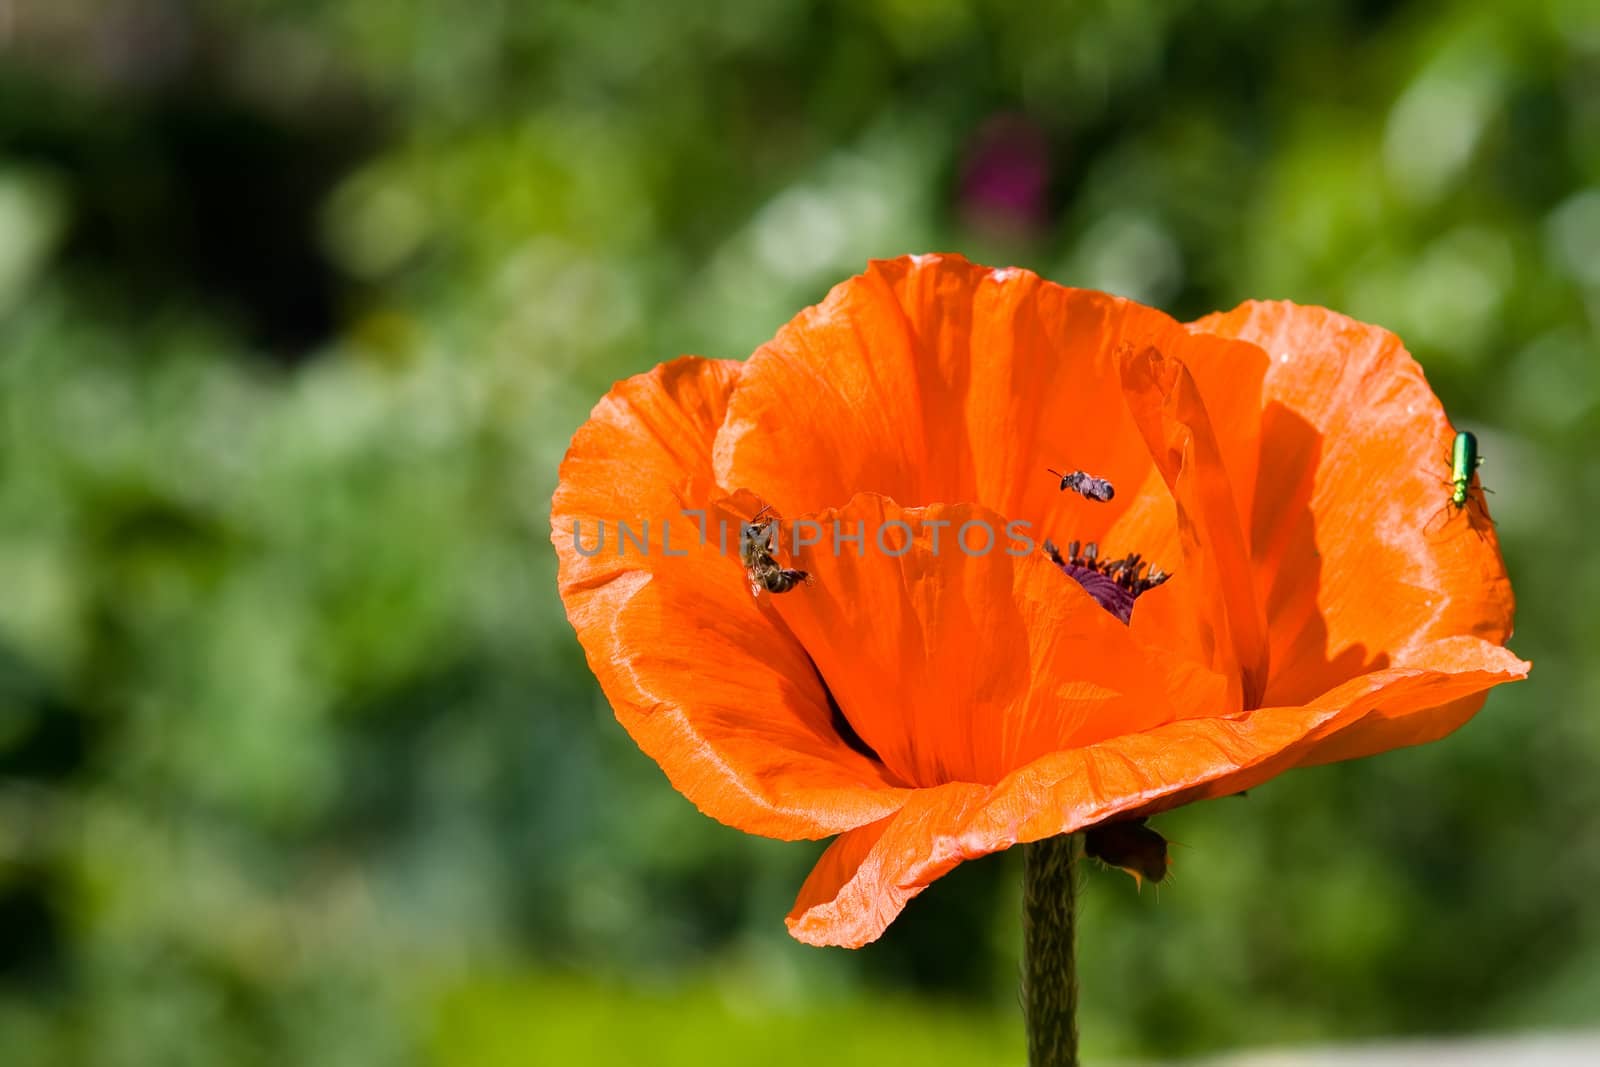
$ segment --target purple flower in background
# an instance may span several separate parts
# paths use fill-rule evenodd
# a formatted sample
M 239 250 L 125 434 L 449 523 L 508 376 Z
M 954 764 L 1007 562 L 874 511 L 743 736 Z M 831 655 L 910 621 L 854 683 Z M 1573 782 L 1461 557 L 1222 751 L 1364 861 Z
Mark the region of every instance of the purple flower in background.
M 1049 141 L 1040 126 L 1023 115 L 1003 114 L 990 117 L 973 135 L 966 150 L 961 176 L 960 209 L 964 222 L 973 229 L 997 235 L 1016 237 L 1031 235 L 1045 223 L 1048 208 L 1046 196 L 1050 173 Z

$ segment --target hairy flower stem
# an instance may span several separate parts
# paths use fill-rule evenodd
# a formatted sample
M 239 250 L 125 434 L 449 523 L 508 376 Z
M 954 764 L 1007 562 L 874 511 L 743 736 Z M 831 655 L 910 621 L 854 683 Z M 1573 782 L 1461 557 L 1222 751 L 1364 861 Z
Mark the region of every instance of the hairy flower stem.
M 1024 955 L 1022 981 L 1022 996 L 1030 1067 L 1078 1067 L 1076 1014 L 1077 988 L 1075 957 L 1076 858 L 1082 853 L 1081 835 L 1063 835 L 1023 845 L 1024 867 L 1023 913 Z

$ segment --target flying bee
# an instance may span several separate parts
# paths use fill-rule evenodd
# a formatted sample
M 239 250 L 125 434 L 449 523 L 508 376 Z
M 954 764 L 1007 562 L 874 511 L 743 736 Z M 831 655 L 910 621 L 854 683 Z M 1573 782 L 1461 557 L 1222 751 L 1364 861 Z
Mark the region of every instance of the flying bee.
M 1100 502 L 1110 502 L 1114 496 L 1114 486 L 1108 480 L 1096 477 L 1082 471 L 1075 471 L 1064 473 L 1051 469 L 1046 470 L 1060 479 L 1059 489 L 1063 491 L 1070 489 L 1088 499 Z
M 1099 824 L 1087 830 L 1085 836 L 1085 854 L 1111 867 L 1121 869 L 1133 877 L 1138 888 L 1147 880 L 1160 885 L 1169 875 L 1168 842 L 1161 834 L 1146 825 L 1145 816 L 1129 820 Z
M 1481 494 L 1487 490 L 1480 484 L 1475 487 L 1480 491 L 1476 496 L 1472 493 L 1477 469 L 1483 461 L 1478 451 L 1477 439 L 1471 432 L 1461 431 L 1454 438 L 1451 460 L 1452 467 L 1450 479 L 1445 484 L 1450 486 L 1450 495 L 1445 503 L 1428 522 L 1425 529 L 1432 529 L 1440 515 L 1445 515 L 1447 524 L 1453 514 L 1467 509 L 1471 503 L 1476 502 L 1481 516 L 1492 524 Z
M 759 521 L 770 508 L 764 507 L 750 522 L 743 524 L 740 536 L 740 556 L 746 570 L 753 596 L 758 596 L 763 589 L 774 594 L 788 592 L 800 583 L 811 580 L 809 573 L 803 570 L 783 568 L 774 557 L 778 544 L 779 524 L 777 519 Z

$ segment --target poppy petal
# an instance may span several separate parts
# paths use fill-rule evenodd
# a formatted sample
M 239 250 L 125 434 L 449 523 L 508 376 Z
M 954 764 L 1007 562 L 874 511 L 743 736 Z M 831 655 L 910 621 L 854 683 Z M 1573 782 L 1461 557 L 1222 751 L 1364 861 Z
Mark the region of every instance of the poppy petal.
M 1463 700 L 1514 677 L 1520 668 L 1487 643 L 1477 650 L 1455 649 L 1457 673 L 1396 668 L 1353 679 L 1303 706 L 1266 708 L 1232 717 L 1178 720 L 1151 730 L 1045 756 L 990 787 L 959 783 L 917 792 L 897 815 L 838 837 L 803 886 L 787 924 L 793 936 L 809 943 L 857 947 L 877 938 L 911 897 L 964 860 L 1119 818 L 1152 814 L 1181 804 L 1249 789 L 1300 763 L 1318 762 L 1319 753 L 1375 717 L 1401 718 L 1407 709 L 1433 707 Z
M 1190 617 L 1195 601 L 1191 577 L 1181 570 L 1159 585 L 1140 594 L 1135 603 L 1129 626 L 1131 637 L 1148 650 L 1147 660 L 1165 675 L 1164 690 L 1169 694 L 1177 718 L 1217 717 L 1243 710 L 1243 697 L 1239 674 L 1236 669 L 1215 670 L 1184 649 L 1174 635 L 1195 630 Z
M 1150 347 L 1125 349 L 1121 358 L 1121 373 L 1128 407 L 1174 500 L 1185 575 L 1193 596 L 1179 633 L 1193 634 L 1189 644 L 1199 661 L 1216 673 L 1228 674 L 1235 664 L 1241 674 L 1244 706 L 1256 707 L 1267 687 L 1268 645 L 1234 493 L 1213 424 L 1194 378 L 1183 364 Z
M 900 779 L 925 788 L 953 781 L 991 782 L 1046 752 L 1152 726 L 1175 716 L 1153 654 L 1140 646 L 1120 621 L 1036 550 L 1007 554 L 1032 547 L 1007 539 L 1005 519 L 975 504 L 903 509 L 884 498 L 863 493 L 845 507 L 793 524 L 794 543 L 808 542 L 796 560 L 813 581 L 773 600 L 773 608 L 809 652 L 851 726 Z
M 1343 731 L 1387 719 L 1398 719 L 1480 693 L 1519 676 L 1525 665 L 1485 642 L 1473 655 L 1463 650 L 1452 671 L 1392 668 L 1353 678 L 1303 705 L 1265 708 L 1226 718 L 1181 720 L 1141 734 L 1114 738 L 1095 746 L 1047 756 L 1000 783 L 971 832 L 1015 834 L 1015 840 L 1034 840 L 1093 824 L 1113 815 L 1147 815 L 1201 799 L 1229 795 L 1254 787 L 1297 765 L 1318 762 L 1324 746 L 1334 747 Z
M 1477 689 L 1444 704 L 1435 706 L 1406 701 L 1386 702 L 1316 746 L 1300 765 L 1316 765 L 1363 757 L 1441 739 L 1466 723 L 1481 707 L 1487 696 L 1487 689 Z M 1407 655 L 1406 667 L 1461 674 L 1498 671 L 1503 681 L 1521 680 L 1532 666 L 1501 646 L 1476 638 L 1464 636 L 1440 639 Z
M 981 847 L 966 855 L 957 829 L 981 806 L 988 789 L 970 783 L 952 783 L 941 787 L 918 790 L 900 811 L 886 819 L 841 835 L 830 845 L 807 878 L 786 921 L 792 937 L 809 944 L 859 947 L 878 938 L 911 898 L 964 860 L 975 859 L 993 850 Z
M 717 485 L 711 457 L 712 446 L 743 365 L 735 361 L 682 357 L 620 382 L 595 406 L 588 421 L 578 430 L 560 466 L 552 507 L 552 536 L 558 550 L 561 588 L 584 584 L 599 584 L 635 569 L 616 552 L 595 541 L 604 529 L 620 537 L 619 521 L 637 532 L 648 519 L 698 507 L 723 493 Z M 580 539 L 585 546 L 595 542 L 600 550 L 590 554 L 572 550 Z
M 834 724 L 828 694 L 804 648 L 752 597 L 736 554 L 714 532 L 716 482 L 710 468 L 710 447 L 739 365 L 681 359 L 618 384 L 573 437 L 552 504 L 552 536 L 559 559 L 559 590 L 590 665 L 619 720 L 681 793 L 714 818 L 750 832 L 785 838 L 824 836 L 880 819 L 899 807 L 905 795 L 877 761 L 853 749 Z M 619 537 L 622 523 L 639 534 L 636 543 Z M 593 542 L 601 529 L 611 533 L 613 544 Z M 703 518 L 685 517 L 684 508 L 700 509 Z
M 1207 390 L 1216 380 L 1227 420 L 1229 474 L 1247 491 L 1253 484 L 1259 406 L 1247 383 L 1259 385 L 1266 357 L 1253 345 L 1193 334 L 1160 311 L 1102 293 L 1061 287 L 1019 268 L 989 269 L 954 255 L 928 255 L 873 262 L 866 272 L 835 287 L 821 304 L 800 314 L 751 357 L 736 389 L 716 449 L 717 469 L 725 484 L 750 487 L 789 516 L 841 506 L 858 492 L 875 492 L 908 505 L 974 501 L 1060 540 L 1098 540 L 1136 500 L 1151 477 L 1151 464 L 1122 402 L 1115 355 L 1124 343 L 1152 344 L 1186 361 Z M 1079 469 L 1111 481 L 1118 491 L 1109 503 L 1091 502 L 1062 489 L 1045 468 Z
M 1475 515 L 1481 496 L 1462 517 L 1446 511 L 1453 428 L 1415 361 L 1394 334 L 1318 307 L 1256 302 L 1192 323 L 1196 332 L 1253 341 L 1271 356 L 1264 387 L 1263 444 L 1250 523 L 1251 554 L 1269 619 L 1273 676 L 1268 703 L 1293 703 L 1365 671 L 1400 662 L 1441 638 L 1466 634 L 1500 645 L 1511 635 L 1514 601 L 1492 526 Z

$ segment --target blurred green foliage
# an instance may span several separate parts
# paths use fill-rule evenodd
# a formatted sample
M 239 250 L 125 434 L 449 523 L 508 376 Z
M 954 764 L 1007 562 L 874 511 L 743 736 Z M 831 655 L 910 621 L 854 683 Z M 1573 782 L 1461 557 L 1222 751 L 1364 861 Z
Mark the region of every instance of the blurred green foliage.
M 1119 874 L 1091 878 L 1083 945 L 1085 1040 L 1097 1054 L 1170 1054 L 1298 1040 L 1582 1024 L 1600 1001 L 1600 726 L 1600 556 L 1592 548 L 1600 485 L 1600 8 L 1584 0 L 1381 4 L 1254 0 L 1016 5 L 961 0 L 387 3 L 382 0 L 0 0 L 0 1062 L 28 1064 L 345 1064 L 646 1062 L 1017 1062 L 1015 858 L 968 864 L 917 900 L 882 942 L 853 954 L 791 943 L 780 921 L 818 848 L 751 839 L 699 817 L 609 718 L 557 602 L 546 508 L 566 440 L 611 382 L 683 351 L 740 358 L 869 257 L 943 248 L 1152 301 L 1184 317 L 1260 296 L 1329 304 L 1405 336 L 1459 424 L 1478 429 L 1520 607 L 1516 648 L 1537 670 L 1446 743 L 1289 776 L 1249 795 L 1170 814 L 1177 884 L 1138 896 Z

